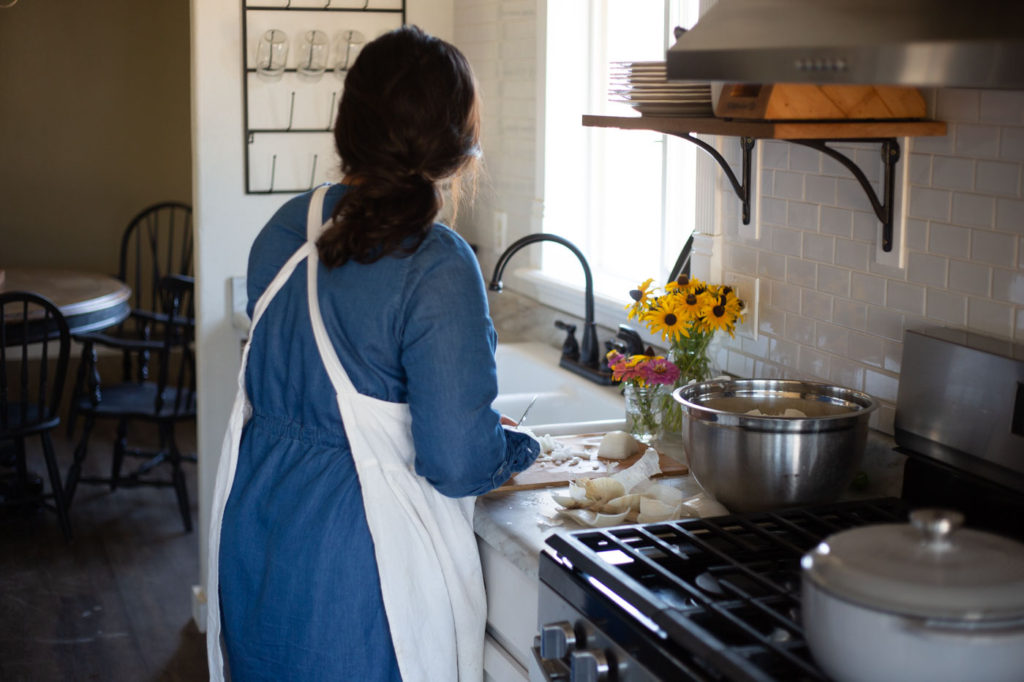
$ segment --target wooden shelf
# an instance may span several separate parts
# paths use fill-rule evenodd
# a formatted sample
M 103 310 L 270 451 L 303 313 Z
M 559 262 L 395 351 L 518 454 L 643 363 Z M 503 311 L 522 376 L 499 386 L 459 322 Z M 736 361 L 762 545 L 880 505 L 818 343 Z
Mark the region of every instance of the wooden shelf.
M 673 135 L 706 134 L 763 139 L 802 140 L 833 140 L 872 139 L 927 136 L 945 136 L 947 127 L 945 122 L 932 120 L 826 121 L 758 121 L 715 118 L 662 117 L 646 116 L 626 117 L 583 115 L 583 126 L 594 127 L 649 130 Z

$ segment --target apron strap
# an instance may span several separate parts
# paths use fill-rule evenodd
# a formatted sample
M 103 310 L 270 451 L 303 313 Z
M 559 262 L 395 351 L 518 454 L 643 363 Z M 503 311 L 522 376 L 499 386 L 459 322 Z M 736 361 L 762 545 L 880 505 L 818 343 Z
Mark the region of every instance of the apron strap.
M 315 243 L 328 223 L 323 220 L 323 204 L 328 185 L 323 185 L 316 190 L 311 198 L 307 220 L 307 245 L 311 249 L 308 255 L 307 272 L 308 304 L 314 335 L 321 358 L 332 382 L 339 394 L 349 394 L 357 392 L 339 359 L 325 327 L 318 300 L 318 273 L 320 261 Z

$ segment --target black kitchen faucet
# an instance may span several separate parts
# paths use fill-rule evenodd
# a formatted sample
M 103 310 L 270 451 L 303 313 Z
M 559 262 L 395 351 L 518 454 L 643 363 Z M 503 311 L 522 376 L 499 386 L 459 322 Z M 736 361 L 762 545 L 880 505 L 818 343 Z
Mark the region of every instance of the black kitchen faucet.
M 564 368 L 597 383 L 604 385 L 611 385 L 611 374 L 599 353 L 594 316 L 594 301 L 593 282 L 590 267 L 583 253 L 571 242 L 557 235 L 546 233 L 534 233 L 521 238 L 510 245 L 499 257 L 488 289 L 497 292 L 502 292 L 501 276 L 511 257 L 522 248 L 530 244 L 542 241 L 551 241 L 565 246 L 578 258 L 583 268 L 585 279 L 585 314 L 582 344 L 578 344 L 575 337 L 576 325 L 558 321 L 555 326 L 567 332 L 559 365 Z

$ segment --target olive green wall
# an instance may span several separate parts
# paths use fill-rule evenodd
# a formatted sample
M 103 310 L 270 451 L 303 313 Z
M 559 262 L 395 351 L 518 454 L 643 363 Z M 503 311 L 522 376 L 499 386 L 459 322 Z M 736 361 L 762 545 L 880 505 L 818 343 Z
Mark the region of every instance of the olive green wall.
M 21 0 L 9 9 L 0 9 L 0 266 L 48 266 L 114 272 L 120 236 L 128 221 L 145 205 L 165 200 L 191 201 L 189 0 Z

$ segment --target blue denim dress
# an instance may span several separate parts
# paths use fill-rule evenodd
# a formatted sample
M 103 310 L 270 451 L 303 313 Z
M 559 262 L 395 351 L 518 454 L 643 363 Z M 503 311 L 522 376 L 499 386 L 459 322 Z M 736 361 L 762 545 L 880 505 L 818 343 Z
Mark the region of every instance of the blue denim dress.
M 219 578 L 224 639 L 233 680 L 399 680 L 359 483 L 330 382 L 317 352 L 306 303 L 306 268 L 302 263 L 270 304 L 252 337 L 245 382 L 254 413 L 243 431 L 237 468 L 222 525 Z M 357 390 L 381 400 L 409 403 L 418 472 L 446 495 L 454 497 L 486 493 L 534 461 L 538 444 L 527 436 L 503 429 L 490 405 L 497 391 L 493 352 L 496 339 L 477 262 L 466 242 L 447 227 L 437 224 L 414 254 L 365 265 L 351 262 L 330 271 L 320 264 L 319 303 L 332 344 Z M 249 256 L 249 310 L 290 255 L 304 243 L 309 193 L 287 202 L 260 233 Z M 325 203 L 325 219 L 345 187 L 333 186 Z

